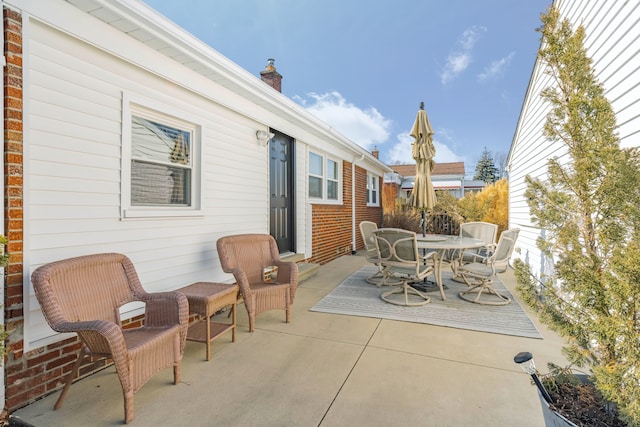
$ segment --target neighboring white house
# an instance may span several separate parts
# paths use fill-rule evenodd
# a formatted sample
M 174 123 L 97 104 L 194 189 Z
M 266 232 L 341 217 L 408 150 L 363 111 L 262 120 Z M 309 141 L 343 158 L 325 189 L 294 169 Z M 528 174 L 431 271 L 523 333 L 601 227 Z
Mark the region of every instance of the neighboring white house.
M 5 211 L 9 213 L 3 234 L 11 235 L 12 262 L 3 289 L 8 301 L 5 322 L 13 330 L 6 369 L 12 376 L 7 382 L 6 403 L 10 410 L 35 399 L 55 387 L 60 378 L 32 366 L 45 356 L 69 358 L 55 343 L 61 340 L 45 323 L 29 279 L 34 268 L 52 261 L 97 252 L 122 252 L 132 259 L 147 291 L 172 290 L 196 281 L 228 281 L 233 278 L 221 270 L 216 250 L 216 240 L 225 235 L 241 233 L 272 233 L 283 255 L 320 264 L 362 247 L 358 224 L 364 218 L 381 222 L 381 178 L 392 169 L 260 79 L 258 70 L 246 71 L 138 0 L 3 0 L 5 48 L 5 118 L 11 129 L 5 137 L 5 159 L 10 159 L 5 174 Z M 334 215 L 331 226 L 320 227 L 327 215 Z M 66 369 L 72 360 L 60 359 L 60 366 Z M 266 70 L 276 72 L 271 61 Z
M 465 173 L 464 162 L 449 162 L 445 163 L 435 163 L 431 176 L 431 180 L 435 191 L 447 191 L 457 198 L 462 198 L 468 192 L 477 192 L 482 190 L 486 185 L 485 181 L 469 180 L 465 179 Z M 390 165 L 394 172 L 385 175 L 385 182 L 390 183 L 399 182 L 400 188 L 399 197 L 408 198 L 413 188 L 415 177 L 415 164 L 402 164 L 400 165 Z
M 566 18 L 575 26 L 582 24 L 586 31 L 585 45 L 598 81 L 604 85 L 605 93 L 617 115 L 618 132 L 622 147 L 640 146 L 640 81 L 637 76 L 640 69 L 640 1 L 625 1 L 589 2 L 578 0 L 556 0 L 553 5 L 559 8 L 562 18 Z M 509 188 L 509 226 L 521 228 L 517 244 L 518 252 L 514 253 L 514 257 L 519 257 L 529 263 L 535 273 L 540 274 L 549 273 L 552 267 L 549 260 L 544 259 L 536 246 L 536 239 L 545 232 L 532 225 L 528 208 L 524 195 L 526 175 L 545 179 L 548 158 L 557 157 L 562 160 L 565 151 L 559 143 L 548 141 L 543 135 L 543 127 L 549 107 L 540 97 L 541 91 L 553 83 L 538 60 L 534 67 L 515 132 L 508 158 Z

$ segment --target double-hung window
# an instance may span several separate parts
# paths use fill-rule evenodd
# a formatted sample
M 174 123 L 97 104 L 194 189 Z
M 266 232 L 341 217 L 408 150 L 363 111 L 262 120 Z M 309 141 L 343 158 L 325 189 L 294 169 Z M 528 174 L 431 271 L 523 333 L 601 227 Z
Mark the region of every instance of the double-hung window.
M 313 152 L 309 152 L 309 173 L 308 177 L 309 193 L 309 197 L 313 199 L 317 199 L 330 202 L 333 201 L 338 202 L 341 198 L 341 189 L 340 182 L 341 170 L 340 163 L 336 160 L 325 155 Z
M 125 188 L 123 196 L 123 217 L 168 216 L 186 216 L 200 213 L 200 171 L 198 153 L 200 133 L 197 125 L 184 120 L 144 108 L 131 105 L 126 120 L 129 139 L 125 145 L 125 165 L 123 165 L 123 183 Z
M 380 201 L 379 182 L 380 180 L 378 176 L 368 173 L 367 174 L 367 206 L 380 206 Z

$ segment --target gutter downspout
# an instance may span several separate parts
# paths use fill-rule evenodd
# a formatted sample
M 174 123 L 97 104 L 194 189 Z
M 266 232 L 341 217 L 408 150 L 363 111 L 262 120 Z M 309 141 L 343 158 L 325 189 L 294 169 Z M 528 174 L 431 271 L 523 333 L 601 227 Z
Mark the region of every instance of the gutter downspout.
M 352 187 L 351 191 L 352 199 L 352 250 L 351 252 L 353 256 L 356 252 L 356 218 L 355 183 L 355 169 L 356 163 L 361 161 L 365 159 L 365 155 L 366 154 L 362 153 L 360 159 L 354 159 L 352 163 Z

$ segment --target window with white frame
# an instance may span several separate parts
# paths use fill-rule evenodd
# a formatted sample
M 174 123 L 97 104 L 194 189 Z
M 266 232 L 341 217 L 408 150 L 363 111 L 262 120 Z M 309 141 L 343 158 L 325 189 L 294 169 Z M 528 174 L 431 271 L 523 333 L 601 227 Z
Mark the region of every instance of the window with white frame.
M 123 210 L 123 216 L 132 217 L 165 215 L 174 216 L 188 215 L 199 212 L 200 206 L 199 198 L 200 180 L 198 152 L 199 127 L 193 123 L 148 109 L 131 105 L 127 120 L 129 126 L 125 126 L 130 137 L 127 152 L 126 165 L 123 169 L 123 184 L 126 185 Z
M 367 205 L 372 206 L 379 206 L 380 204 L 379 181 L 380 181 L 379 176 L 374 175 L 367 172 Z
M 341 170 L 340 163 L 336 160 L 324 155 L 312 152 L 309 152 L 309 173 L 308 177 L 309 191 L 309 197 L 326 201 L 339 201 L 341 197 L 341 189 L 340 182 Z

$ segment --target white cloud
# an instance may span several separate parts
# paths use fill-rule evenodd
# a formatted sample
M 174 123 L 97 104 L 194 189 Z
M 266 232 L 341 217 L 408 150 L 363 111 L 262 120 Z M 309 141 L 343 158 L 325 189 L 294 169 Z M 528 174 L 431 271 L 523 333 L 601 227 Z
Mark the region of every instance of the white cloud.
M 465 30 L 459 38 L 457 42 L 458 45 L 456 49 L 449 53 L 444 69 L 440 75 L 442 84 L 446 84 L 467 69 L 473 59 L 471 53 L 482 33 L 486 32 L 486 27 L 480 26 L 474 26 Z
M 308 93 L 306 99 L 296 98 L 309 111 L 355 143 L 369 151 L 382 144 L 388 139 L 391 120 L 387 119 L 373 107 L 362 109 L 349 102 L 338 92 L 334 91 L 326 94 Z
M 373 107 L 362 109 L 347 101 L 339 92 L 334 91 L 324 94 L 310 93 L 304 98 L 296 96 L 295 100 L 303 105 L 306 109 L 345 136 L 368 151 L 372 150 L 375 145 L 380 152 L 380 160 L 387 164 L 414 164 L 411 152 L 411 148 L 414 138 L 409 135 L 410 131 L 408 130 L 397 135 L 395 143 L 388 141 L 392 122 L 381 114 Z M 434 142 L 436 150 L 435 162 L 451 162 L 464 161 L 463 157 L 456 155 L 443 141 L 452 141 L 446 130 L 438 128 Z
M 487 28 L 483 26 L 474 26 L 465 30 L 462 35 L 459 39 L 459 44 L 461 45 L 462 49 L 468 51 L 472 50 L 479 38 L 481 34 L 487 31 Z
M 414 163 L 412 156 L 411 145 L 414 140 L 414 138 L 409 135 L 409 131 L 397 135 L 397 142 L 388 150 L 386 162 L 389 164 L 409 164 Z
M 415 162 L 412 156 L 411 144 L 414 142 L 414 138 L 409 135 L 409 131 L 397 135 L 397 143 L 390 148 L 387 153 L 387 157 L 385 161 L 389 164 L 412 164 Z M 444 143 L 437 138 L 434 138 L 434 144 L 436 153 L 434 161 L 439 163 L 443 163 L 464 161 L 463 157 L 456 154 Z M 438 131 L 436 131 L 436 136 L 438 135 Z
M 478 75 L 478 81 L 482 82 L 488 80 L 497 78 L 503 75 L 506 68 L 510 65 L 511 61 L 515 54 L 515 52 L 511 52 L 510 54 L 505 57 L 495 61 L 491 62 L 491 64 L 484 69 L 483 72 Z

